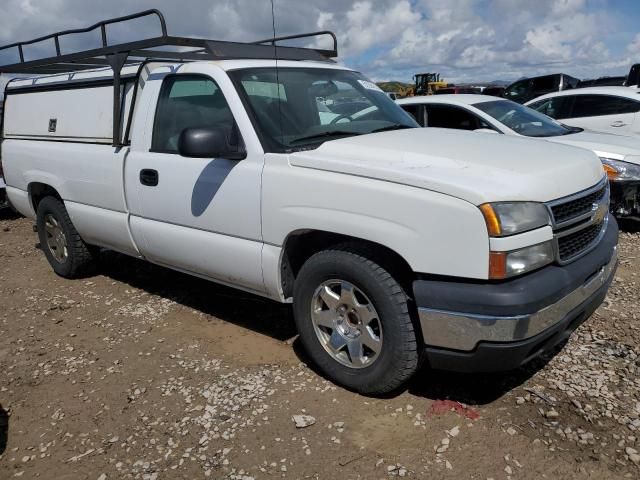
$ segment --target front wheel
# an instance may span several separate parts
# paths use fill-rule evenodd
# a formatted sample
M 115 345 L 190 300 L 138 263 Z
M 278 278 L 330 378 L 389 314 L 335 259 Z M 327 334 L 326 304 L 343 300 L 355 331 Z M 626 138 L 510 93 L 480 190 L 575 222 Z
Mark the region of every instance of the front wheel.
M 296 280 L 294 295 L 294 313 L 301 340 L 310 357 L 327 376 L 340 385 L 364 394 L 382 394 L 395 390 L 411 377 L 418 367 L 420 358 L 414 326 L 411 317 L 406 293 L 393 276 L 379 264 L 354 250 L 346 246 L 317 253 L 307 260 L 301 269 Z

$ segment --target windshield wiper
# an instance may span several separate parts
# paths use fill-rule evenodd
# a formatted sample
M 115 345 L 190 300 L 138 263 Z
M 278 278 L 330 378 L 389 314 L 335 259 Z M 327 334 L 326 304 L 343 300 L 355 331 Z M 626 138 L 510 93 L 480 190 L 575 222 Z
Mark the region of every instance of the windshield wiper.
M 362 133 L 352 131 L 340 130 L 330 130 L 322 133 L 314 134 L 293 139 L 288 143 L 292 144 L 305 141 L 309 141 L 337 136 L 352 136 L 361 135 Z
M 411 126 L 402 124 L 394 124 L 389 126 L 376 129 L 370 132 L 371 133 L 377 133 L 387 131 L 404 129 L 417 128 L 419 128 Z
M 338 136 L 355 136 L 386 131 L 413 128 L 418 128 L 401 124 L 394 124 L 389 126 L 376 129 L 370 132 L 358 132 L 343 130 L 332 130 L 316 134 L 314 134 L 293 139 L 288 143 L 293 144 L 300 142 L 318 140 Z

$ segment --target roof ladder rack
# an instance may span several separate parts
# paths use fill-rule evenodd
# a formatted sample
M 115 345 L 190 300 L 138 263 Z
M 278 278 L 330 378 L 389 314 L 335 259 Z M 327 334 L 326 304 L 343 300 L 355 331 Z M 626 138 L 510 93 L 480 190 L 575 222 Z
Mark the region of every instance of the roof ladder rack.
M 271 38 L 249 43 L 233 42 L 184 37 L 168 36 L 165 18 L 159 10 L 151 9 L 130 15 L 104 20 L 88 27 L 58 32 L 27 41 L 14 43 L 0 47 L 0 52 L 17 49 L 19 61 L 15 63 L 0 65 L 0 73 L 29 74 L 52 74 L 83 71 L 106 65 L 112 69 L 114 78 L 113 107 L 113 147 L 123 147 L 121 114 L 122 98 L 121 70 L 126 65 L 136 64 L 150 60 L 169 60 L 182 62 L 202 60 L 255 59 L 302 60 L 329 61 L 338 56 L 336 35 L 332 32 L 324 31 Z M 107 27 L 111 25 L 151 16 L 157 17 L 160 28 L 159 36 L 118 44 L 110 44 L 108 40 Z M 59 39 L 75 34 L 92 32 L 99 29 L 102 47 L 79 52 L 63 53 Z M 327 35 L 332 41 L 332 49 L 321 49 L 285 46 L 277 45 L 283 41 L 310 38 Z M 24 47 L 46 41 L 53 41 L 57 55 L 33 60 L 26 60 Z

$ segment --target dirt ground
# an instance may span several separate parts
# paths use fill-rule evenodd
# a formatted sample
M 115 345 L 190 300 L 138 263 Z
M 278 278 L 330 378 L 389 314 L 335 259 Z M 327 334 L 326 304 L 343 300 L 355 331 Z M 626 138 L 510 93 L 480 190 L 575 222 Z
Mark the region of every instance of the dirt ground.
M 557 355 L 515 372 L 499 375 L 456 375 L 423 370 L 405 390 L 387 398 L 366 398 L 336 387 L 309 368 L 297 342 L 290 308 L 113 253 L 105 253 L 97 276 L 72 282 L 55 276 L 38 248 L 30 220 L 0 216 L 0 343 L 0 478 L 89 479 L 311 479 L 385 479 L 396 477 L 445 479 L 640 478 L 640 311 L 640 233 L 622 233 L 619 272 L 606 302 Z M 311 415 L 316 423 L 296 429 L 292 415 Z

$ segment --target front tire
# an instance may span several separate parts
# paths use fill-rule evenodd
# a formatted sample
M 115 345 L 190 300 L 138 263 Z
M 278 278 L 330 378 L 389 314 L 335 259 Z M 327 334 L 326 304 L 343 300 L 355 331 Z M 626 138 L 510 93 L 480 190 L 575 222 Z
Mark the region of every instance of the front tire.
M 379 395 L 395 390 L 408 380 L 418 368 L 420 356 L 415 330 L 406 293 L 398 281 L 382 266 L 347 245 L 317 253 L 308 259 L 302 267 L 297 277 L 294 292 L 294 315 L 302 343 L 311 358 L 321 371 L 334 382 L 363 394 Z
M 65 278 L 80 278 L 88 274 L 94 265 L 94 256 L 89 246 L 84 242 L 75 228 L 64 205 L 59 199 L 49 196 L 39 202 L 37 212 L 37 229 L 41 248 L 55 273 Z

